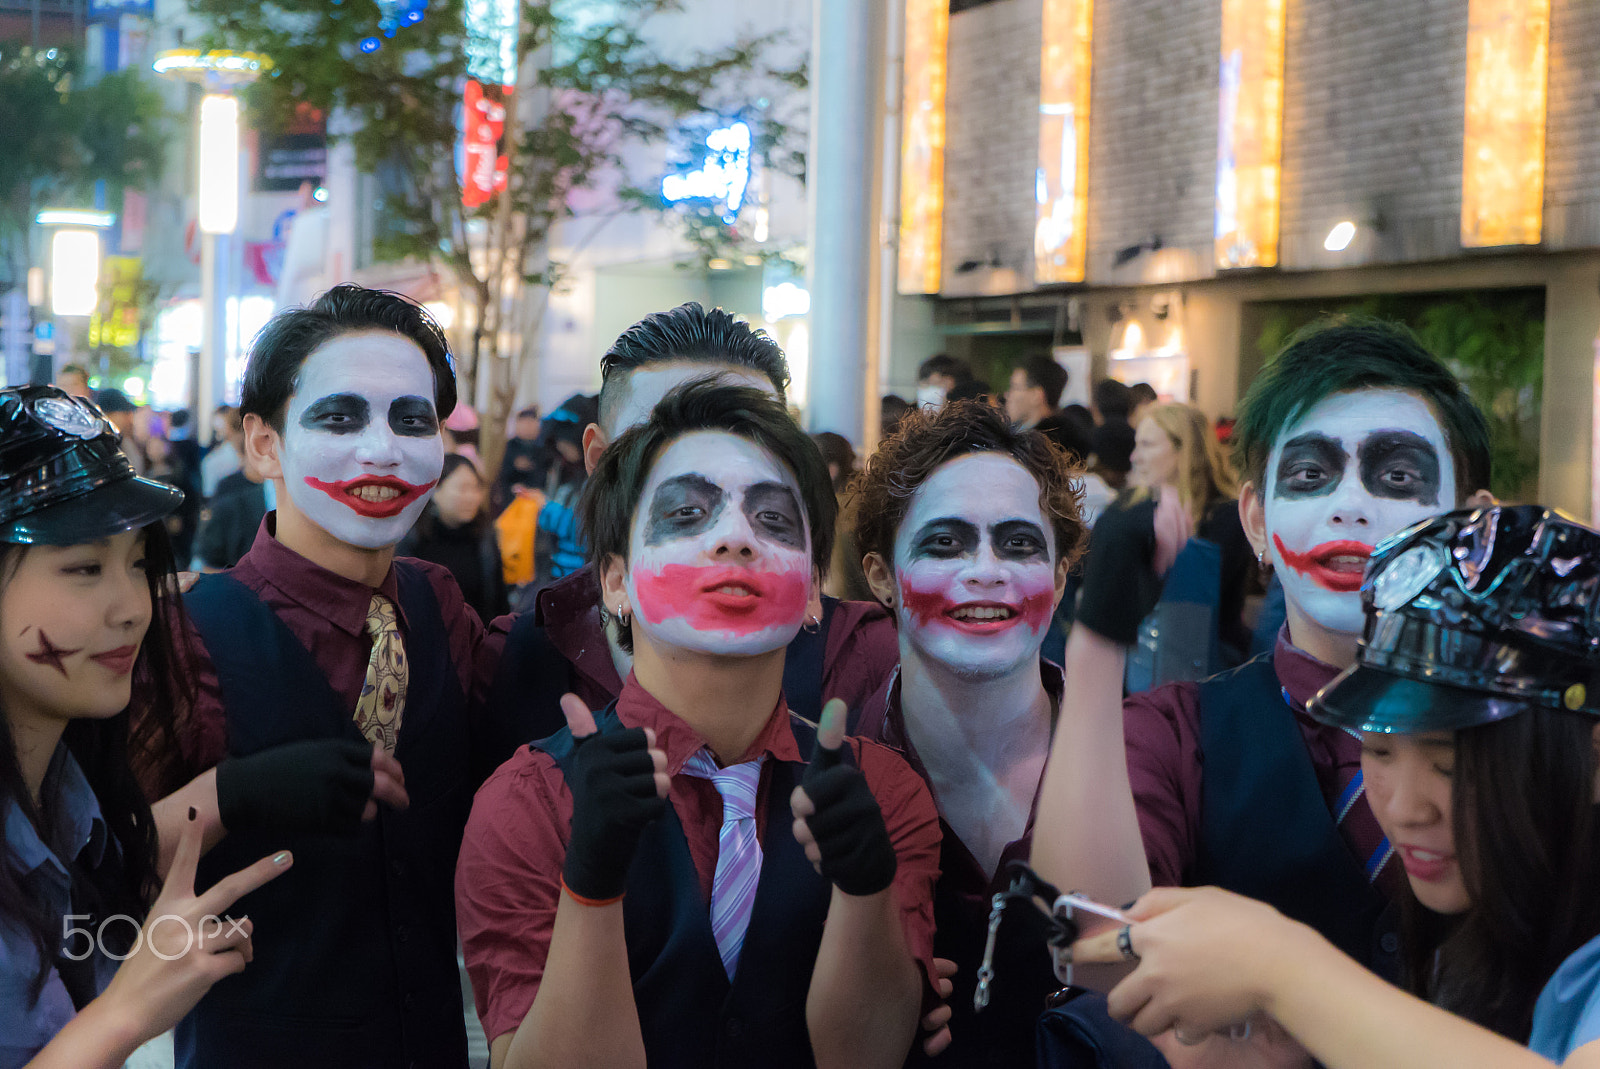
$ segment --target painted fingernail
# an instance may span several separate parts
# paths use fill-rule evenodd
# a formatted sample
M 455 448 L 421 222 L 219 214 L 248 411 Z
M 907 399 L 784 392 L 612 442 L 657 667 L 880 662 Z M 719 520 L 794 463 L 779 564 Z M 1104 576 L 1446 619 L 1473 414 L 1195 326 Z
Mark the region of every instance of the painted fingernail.
M 192 822 L 197 819 L 197 809 L 192 806 L 188 808 L 188 820 Z
M 273 865 L 282 866 L 288 863 L 291 857 L 290 851 L 282 851 L 272 858 Z

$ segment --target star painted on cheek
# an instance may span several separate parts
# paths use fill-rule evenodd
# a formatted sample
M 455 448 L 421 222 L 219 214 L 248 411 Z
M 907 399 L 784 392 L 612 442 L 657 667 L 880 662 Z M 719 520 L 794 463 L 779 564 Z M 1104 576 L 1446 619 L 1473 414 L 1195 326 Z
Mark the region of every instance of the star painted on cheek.
M 66 678 L 67 672 L 63 663 L 64 658 L 81 652 L 82 648 L 68 649 L 55 646 L 41 628 L 39 632 L 40 648 L 37 652 L 25 654 L 27 659 L 38 664 L 52 666 Z

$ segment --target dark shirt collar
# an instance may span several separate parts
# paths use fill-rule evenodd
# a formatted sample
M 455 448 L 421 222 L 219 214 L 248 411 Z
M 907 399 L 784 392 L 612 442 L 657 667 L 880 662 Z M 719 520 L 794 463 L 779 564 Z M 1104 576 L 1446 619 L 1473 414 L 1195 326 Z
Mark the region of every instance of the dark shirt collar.
M 1273 669 L 1297 715 L 1305 716 L 1306 703 L 1321 689 L 1333 680 L 1342 670 L 1320 660 L 1303 650 L 1293 645 L 1289 634 L 1288 625 L 1284 624 L 1279 633 L 1273 655 Z
M 68 856 L 75 859 L 80 858 L 91 868 L 97 868 L 103 859 L 109 834 L 96 797 L 78 763 L 62 741 L 57 747 L 46 773 L 44 793 L 54 792 L 53 818 Z M 43 867 L 58 881 L 71 881 L 66 866 L 39 834 L 20 806 L 10 803 L 6 814 L 5 835 L 11 862 L 17 874 L 25 878 Z
M 918 757 L 906 731 L 901 702 L 901 667 L 897 664 L 876 697 L 869 700 L 871 708 L 881 701 L 883 712 L 882 728 L 877 740 L 900 751 L 926 781 L 928 776 Z M 1064 691 L 1064 672 L 1060 666 L 1041 656 L 1038 661 L 1041 681 L 1051 701 L 1051 720 L 1052 732 L 1059 712 Z
M 649 727 L 655 732 L 658 746 L 666 755 L 668 775 L 678 775 L 692 755 L 708 744 L 689 724 L 669 710 L 639 684 L 634 674 L 630 673 L 617 699 L 616 711 L 621 722 L 628 727 Z M 789 722 L 790 715 L 781 694 L 777 705 L 772 709 L 762 730 L 738 763 L 754 760 L 764 753 L 779 761 L 798 762 L 802 759 Z
M 325 569 L 283 545 L 275 536 L 275 512 L 268 512 L 264 518 L 249 553 L 250 564 L 262 578 L 286 599 L 329 621 L 341 630 L 355 636 L 364 634 L 374 589 Z M 402 631 L 407 627 L 404 610 L 400 605 L 394 569 L 392 563 L 377 591 L 395 603 Z
M 553 646 L 584 676 L 609 693 L 619 693 L 624 683 L 618 675 L 608 639 L 599 615 L 600 591 L 593 567 L 587 565 L 546 587 L 538 594 L 534 605 L 535 622 L 543 627 Z

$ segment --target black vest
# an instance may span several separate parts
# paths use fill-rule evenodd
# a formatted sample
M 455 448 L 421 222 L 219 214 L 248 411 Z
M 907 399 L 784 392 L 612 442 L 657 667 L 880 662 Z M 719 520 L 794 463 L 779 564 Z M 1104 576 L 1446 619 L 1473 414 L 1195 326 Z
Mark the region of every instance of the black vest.
M 176 1064 L 193 1069 L 282 1069 L 467 1066 L 463 1003 L 457 967 L 453 880 L 455 864 L 472 797 L 466 711 L 440 610 L 425 573 L 396 560 L 399 600 L 407 626 L 408 692 L 395 756 L 404 768 L 410 807 L 402 813 L 380 807 L 379 816 L 351 837 L 229 834 L 200 861 L 199 888 L 285 847 L 295 854 L 292 870 L 240 900 L 230 912 L 254 920 L 254 960 L 243 973 L 220 981 L 178 1028 Z M 224 700 L 229 754 L 240 757 L 292 740 L 338 737 L 361 741 L 350 706 L 335 694 L 311 655 L 271 609 L 234 578 L 218 575 L 204 577 L 184 600 L 215 667 Z
M 553 735 L 566 726 L 558 701 L 571 688 L 571 665 L 551 641 L 544 626 L 536 622 L 534 611 L 520 614 L 509 630 L 490 690 L 484 720 L 498 737 L 491 746 L 494 753 L 508 755 L 521 745 Z M 790 711 L 814 723 L 819 721 L 824 700 L 822 693 L 827 638 L 838 600 L 824 595 L 820 626 L 814 631 L 801 630 L 787 647 L 782 687 Z M 852 735 L 861 710 L 850 710 L 846 731 Z
M 679 818 L 673 806 L 646 828 L 631 866 L 624 901 L 624 922 L 634 996 L 650 1069 L 702 1069 L 761 1066 L 765 1069 L 808 1069 L 814 1065 L 805 1016 L 805 1005 L 831 896 L 831 884 L 814 870 L 793 835 L 789 795 L 802 778 L 805 764 L 769 761 L 763 861 L 749 925 L 734 980 L 728 981 L 711 928 L 709 910 Z M 532 744 L 552 756 L 566 773 L 574 747 L 569 730 Z M 790 722 L 803 751 L 809 753 L 814 729 L 793 715 Z M 614 703 L 595 718 L 601 732 L 620 729 Z
M 1321 790 L 1303 738 L 1267 653 L 1199 684 L 1200 744 L 1204 769 L 1200 834 L 1194 870 L 1185 877 L 1189 885 L 1213 884 L 1267 902 L 1291 918 L 1307 923 L 1351 956 L 1385 975 L 1392 975 L 1397 940 L 1386 919 L 1379 923 L 1387 904 L 1345 842 Z

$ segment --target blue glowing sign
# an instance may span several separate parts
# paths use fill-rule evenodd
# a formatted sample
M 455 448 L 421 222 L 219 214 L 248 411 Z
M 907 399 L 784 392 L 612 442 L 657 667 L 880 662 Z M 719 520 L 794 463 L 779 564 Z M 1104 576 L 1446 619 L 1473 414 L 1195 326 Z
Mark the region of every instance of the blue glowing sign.
M 750 177 L 751 131 L 745 122 L 736 122 L 728 126 L 714 130 L 706 137 L 705 145 L 708 152 L 702 166 L 695 170 L 663 177 L 661 189 L 663 198 L 673 203 L 695 200 L 705 200 L 723 203 L 722 218 L 731 224 L 742 205 Z

